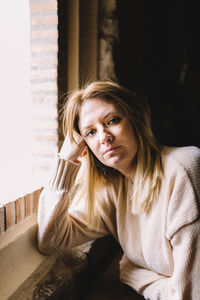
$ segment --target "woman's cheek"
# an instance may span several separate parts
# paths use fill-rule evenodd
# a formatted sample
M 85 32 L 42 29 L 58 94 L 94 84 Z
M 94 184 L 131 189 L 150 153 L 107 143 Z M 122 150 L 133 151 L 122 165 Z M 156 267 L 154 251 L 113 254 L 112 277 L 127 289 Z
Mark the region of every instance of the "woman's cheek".
M 95 152 L 94 146 L 92 142 L 86 141 L 86 143 L 91 152 L 93 152 L 96 156 L 96 150 Z

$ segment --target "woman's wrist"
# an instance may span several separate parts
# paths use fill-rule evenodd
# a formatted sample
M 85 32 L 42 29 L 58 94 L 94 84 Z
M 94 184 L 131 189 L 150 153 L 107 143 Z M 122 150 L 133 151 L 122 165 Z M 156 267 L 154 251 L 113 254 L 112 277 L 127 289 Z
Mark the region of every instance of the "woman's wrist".
M 70 189 L 72 185 L 73 186 L 75 179 L 80 167 L 80 162 L 78 163 L 71 161 L 70 161 L 65 158 L 60 157 L 59 152 L 56 156 L 55 164 L 53 169 L 52 170 L 50 182 L 49 182 L 52 189 L 59 190 L 65 189 L 66 191 Z
M 80 163 L 80 161 L 76 158 L 69 157 L 65 157 L 59 153 L 57 153 L 57 157 L 60 159 L 64 159 L 63 160 L 71 162 L 71 163 L 79 165 Z

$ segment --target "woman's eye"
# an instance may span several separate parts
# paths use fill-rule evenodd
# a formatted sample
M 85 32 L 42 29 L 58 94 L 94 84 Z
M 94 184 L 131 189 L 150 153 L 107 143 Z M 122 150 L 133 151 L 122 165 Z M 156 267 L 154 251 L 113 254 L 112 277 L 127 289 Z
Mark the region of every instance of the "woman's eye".
M 117 116 L 112 118 L 108 121 L 107 125 L 108 124 L 109 125 L 114 124 L 118 124 L 121 120 L 121 118 Z
M 86 133 L 86 137 L 91 136 L 93 136 L 95 132 L 95 130 L 90 130 Z

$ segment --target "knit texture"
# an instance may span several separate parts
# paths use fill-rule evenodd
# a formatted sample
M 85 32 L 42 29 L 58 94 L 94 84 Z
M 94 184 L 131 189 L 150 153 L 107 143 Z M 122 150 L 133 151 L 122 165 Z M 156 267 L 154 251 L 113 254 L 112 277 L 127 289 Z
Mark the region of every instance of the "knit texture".
M 101 190 L 98 196 L 102 203 L 102 208 L 99 212 L 101 220 L 98 230 L 90 229 L 86 221 L 87 212 L 84 205 L 84 198 L 77 206 L 69 205 L 70 200 L 68 192 L 73 185 L 80 166 L 64 160 L 57 157 L 50 182 L 44 189 L 40 197 L 38 215 L 38 239 L 40 252 L 51 254 L 55 249 L 66 247 L 72 247 L 111 233 L 119 243 L 130 262 L 122 268 L 120 275 L 121 281 L 130 286 L 147 299 L 154 300 L 200 300 L 200 286 L 199 282 L 200 274 L 200 208 L 200 149 L 196 147 L 182 147 L 180 148 L 165 148 L 162 155 L 164 174 L 159 197 L 149 213 L 145 214 L 133 215 L 127 201 L 124 197 L 123 188 L 114 184 Z

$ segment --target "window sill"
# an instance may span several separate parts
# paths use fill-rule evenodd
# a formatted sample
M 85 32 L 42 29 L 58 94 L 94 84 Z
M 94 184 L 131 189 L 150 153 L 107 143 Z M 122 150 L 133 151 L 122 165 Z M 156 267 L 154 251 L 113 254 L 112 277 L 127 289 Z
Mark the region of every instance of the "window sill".
M 26 219 L 15 226 L 9 229 L 4 233 L 0 237 L 0 271 L 1 293 L 1 299 L 8 299 L 23 283 L 26 279 L 30 277 L 39 265 L 44 262 L 46 258 L 41 254 L 40 254 L 36 248 L 36 240 L 35 242 L 36 234 L 36 214 L 33 214 L 32 216 Z
M 64 288 L 66 293 L 73 294 L 77 279 L 76 274 L 86 270 L 88 263 L 86 252 L 88 252 L 91 246 L 91 242 L 69 250 L 58 251 L 54 254 L 50 256 L 43 255 L 38 251 L 36 239 L 37 234 L 37 215 L 34 214 L 13 227 L 9 229 L 0 236 L 0 264 L 1 300 L 13 300 L 18 299 L 22 300 L 33 299 L 37 299 L 37 293 L 43 293 L 43 299 L 47 299 L 50 293 L 58 293 L 60 288 Z M 49 286 L 49 279 L 51 282 L 55 281 L 53 291 Z M 61 282 L 63 286 L 59 286 Z
M 93 269 L 101 265 L 107 255 L 112 247 L 113 243 L 109 236 L 93 241 L 72 249 L 59 251 L 53 255 L 49 256 L 42 255 L 38 250 L 36 245 L 37 217 L 36 213 L 9 229 L 0 236 L 0 271 L 1 293 L 1 300 L 16 300 L 39 299 L 38 296 L 47 299 L 59 294 L 61 298 L 58 297 L 54 299 L 62 299 L 63 294 L 73 300 L 73 295 L 79 291 L 79 287 L 84 288 L 83 283 L 88 280 L 88 261 Z

